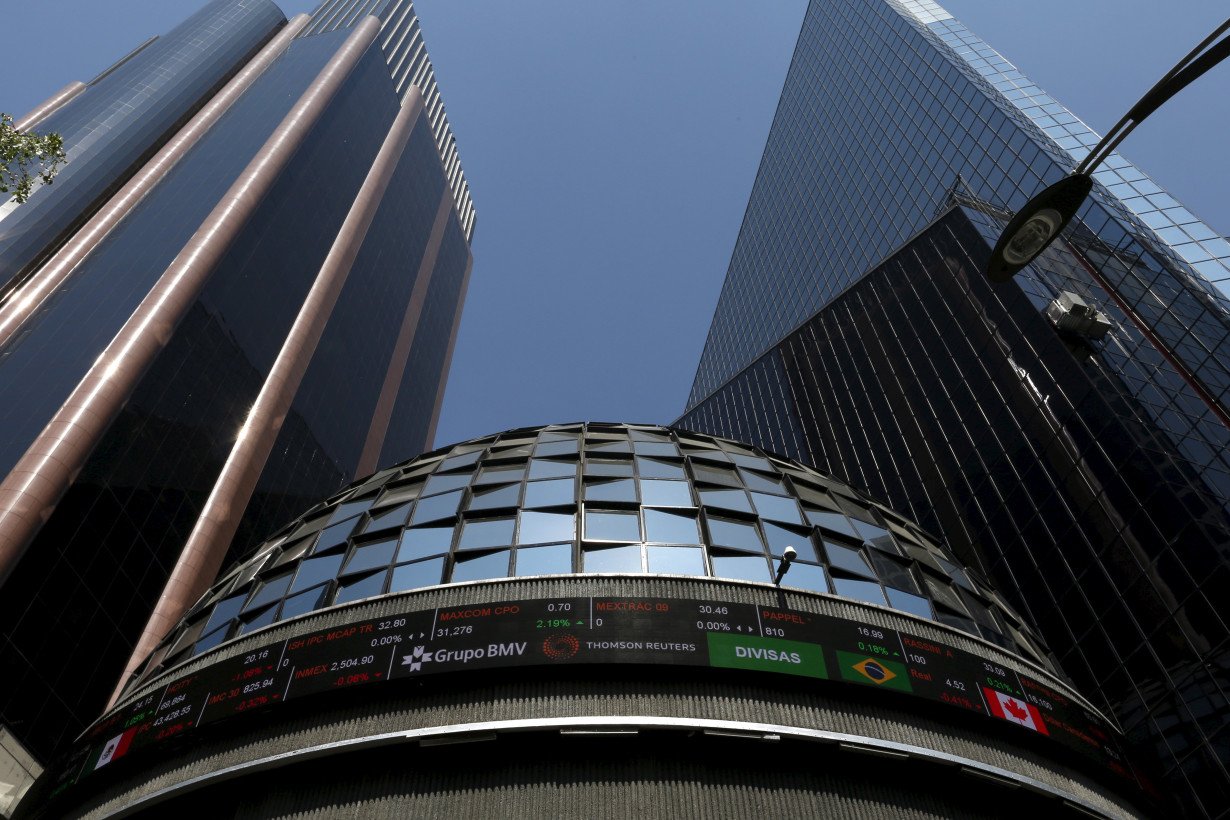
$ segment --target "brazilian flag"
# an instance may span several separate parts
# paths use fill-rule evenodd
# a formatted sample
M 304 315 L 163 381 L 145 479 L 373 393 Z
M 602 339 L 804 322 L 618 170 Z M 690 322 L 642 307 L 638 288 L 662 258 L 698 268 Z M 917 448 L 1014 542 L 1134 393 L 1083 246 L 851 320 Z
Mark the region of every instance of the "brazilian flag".
M 887 660 L 880 657 L 854 653 L 838 650 L 837 653 L 841 675 L 845 680 L 905 692 L 912 692 L 907 670 L 904 664 Z

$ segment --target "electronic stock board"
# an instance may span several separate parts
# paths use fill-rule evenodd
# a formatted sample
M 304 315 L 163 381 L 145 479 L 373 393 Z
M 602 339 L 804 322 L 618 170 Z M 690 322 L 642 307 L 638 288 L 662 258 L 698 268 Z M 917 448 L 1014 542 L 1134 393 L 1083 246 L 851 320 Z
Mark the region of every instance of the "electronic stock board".
M 613 597 L 561 597 L 444 607 L 354 622 L 269 643 L 175 679 L 92 726 L 57 790 L 138 749 L 189 733 L 198 727 L 310 695 L 447 672 L 550 665 L 657 664 L 729 668 L 839 682 L 940 702 L 957 709 L 1016 724 L 1012 730 L 1044 735 L 1130 780 L 1132 775 L 1103 719 L 1046 683 L 969 652 L 905 632 L 848 619 L 774 607 L 690 599 Z

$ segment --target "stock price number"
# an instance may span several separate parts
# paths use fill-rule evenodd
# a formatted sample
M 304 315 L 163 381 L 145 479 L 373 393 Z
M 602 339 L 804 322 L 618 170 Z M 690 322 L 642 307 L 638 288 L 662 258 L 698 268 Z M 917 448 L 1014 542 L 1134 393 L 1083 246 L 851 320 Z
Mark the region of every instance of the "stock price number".
M 1043 709 L 1049 712 L 1054 712 L 1054 704 L 1049 700 L 1029 692 L 1026 692 L 1025 696 L 1026 700 Z
M 155 720 L 152 725 L 156 727 L 169 723 L 189 714 L 191 710 L 190 706 L 186 705 L 178 709 L 164 713 Z
M 248 665 L 268 659 L 271 651 L 267 648 L 263 650 L 245 655 L 243 659 L 243 664 Z
M 453 637 L 471 634 L 473 630 L 472 625 L 458 625 L 458 626 L 438 628 L 435 631 L 435 637 Z
M 259 691 L 274 685 L 275 679 L 273 678 L 268 678 L 252 682 L 247 684 L 242 687 L 242 693 L 247 694 Z
M 332 662 L 329 671 L 337 671 L 356 667 L 373 663 L 375 660 L 375 655 L 368 655 L 358 658 L 349 658 Z

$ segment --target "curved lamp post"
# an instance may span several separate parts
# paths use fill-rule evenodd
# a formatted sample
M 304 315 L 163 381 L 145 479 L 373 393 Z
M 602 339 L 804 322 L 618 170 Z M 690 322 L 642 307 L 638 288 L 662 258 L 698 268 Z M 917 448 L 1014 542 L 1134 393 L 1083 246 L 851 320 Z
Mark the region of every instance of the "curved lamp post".
M 1230 37 L 1217 41 L 1230 30 L 1229 18 L 1177 64 L 1141 98 L 1089 153 L 1070 175 L 1034 196 L 1008 223 L 994 249 L 986 273 L 991 282 L 1006 282 L 1041 253 L 1072 219 L 1092 188 L 1092 173 L 1139 123 L 1190 83 L 1230 55 Z

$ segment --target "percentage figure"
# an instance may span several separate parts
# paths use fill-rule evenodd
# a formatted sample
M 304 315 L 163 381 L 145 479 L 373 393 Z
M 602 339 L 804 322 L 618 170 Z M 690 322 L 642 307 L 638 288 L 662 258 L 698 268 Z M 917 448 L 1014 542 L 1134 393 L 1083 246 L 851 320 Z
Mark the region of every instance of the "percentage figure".
M 547 619 L 538 619 L 536 625 L 538 629 L 549 628 L 554 628 L 569 627 L 573 625 L 572 619 L 558 618 L 551 618 Z
M 728 632 L 732 631 L 731 625 L 725 622 L 707 621 L 697 621 L 697 628 L 701 630 L 710 631 L 717 631 Z

